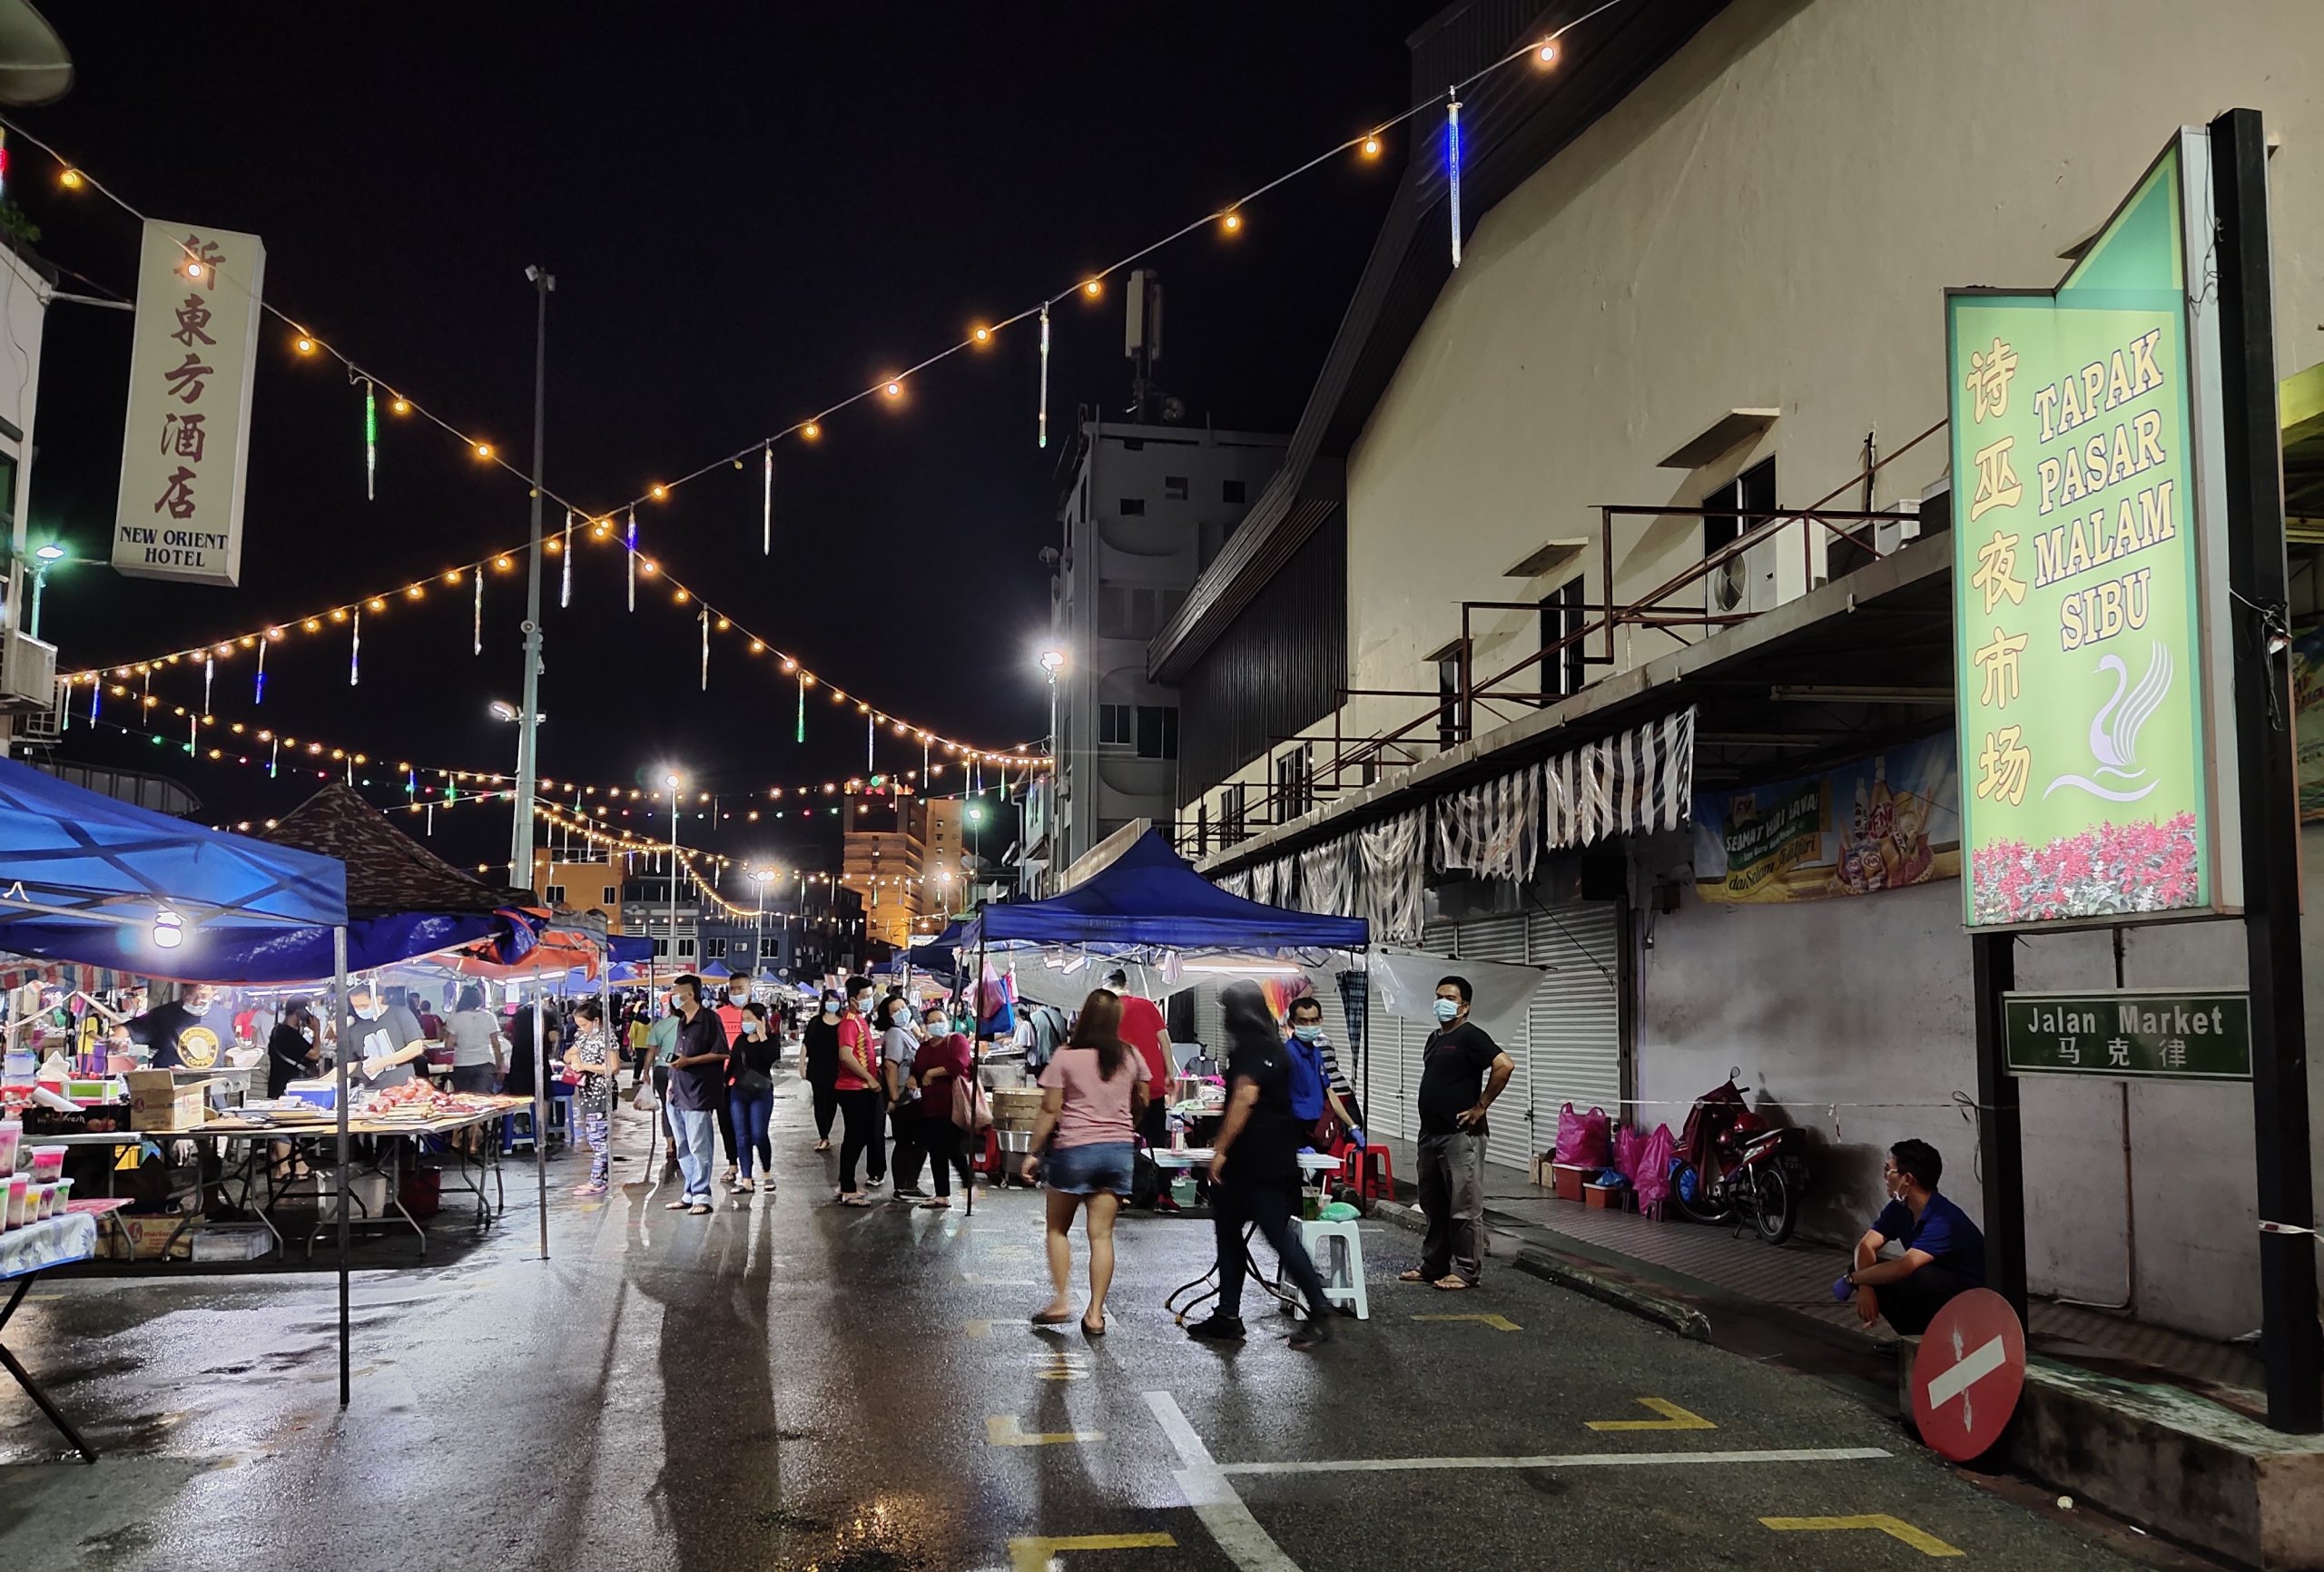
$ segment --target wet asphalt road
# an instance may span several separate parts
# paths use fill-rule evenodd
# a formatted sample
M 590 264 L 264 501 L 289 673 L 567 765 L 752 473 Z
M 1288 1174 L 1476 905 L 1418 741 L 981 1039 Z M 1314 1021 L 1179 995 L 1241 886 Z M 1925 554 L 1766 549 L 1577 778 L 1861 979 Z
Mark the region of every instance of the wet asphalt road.
M 1110 1336 L 1096 1343 L 1024 1324 L 1043 1296 L 1038 1198 L 1018 1192 L 986 1198 L 975 1215 L 836 1208 L 797 1084 L 777 1104 L 779 1195 L 703 1219 L 666 1213 L 642 1184 L 597 1204 L 566 1198 L 581 1160 L 552 1164 L 553 1262 L 536 1261 L 530 1183 L 516 1187 L 507 1223 L 458 1261 L 356 1281 L 354 1407 L 337 1410 L 334 1281 L 300 1276 L 44 1282 L 7 1336 L 106 1455 L 82 1467 L 12 1384 L 0 1380 L 0 1568 L 512 1568 L 929 1572 L 1057 1566 L 1069 1572 L 1442 1567 L 1909 1568 L 1947 1550 L 2013 1572 L 2125 1567 L 2109 1552 L 1957 1477 L 1893 1425 L 1820 1383 L 1677 1338 L 1604 1305 L 1506 1270 L 1463 1296 L 1395 1284 L 1416 1241 L 1394 1227 L 1364 1228 L 1373 1316 L 1315 1354 L 1293 1353 L 1256 1292 L 1245 1304 L 1252 1340 L 1229 1352 L 1189 1342 L 1159 1305 L 1208 1262 L 1207 1223 L 1125 1218 Z M 624 1114 L 620 1151 L 642 1154 L 644 1118 Z M 1864 1526 L 1767 1527 L 1764 1519 L 1873 1519 Z M 1673 1428 L 1594 1430 L 1610 1420 Z

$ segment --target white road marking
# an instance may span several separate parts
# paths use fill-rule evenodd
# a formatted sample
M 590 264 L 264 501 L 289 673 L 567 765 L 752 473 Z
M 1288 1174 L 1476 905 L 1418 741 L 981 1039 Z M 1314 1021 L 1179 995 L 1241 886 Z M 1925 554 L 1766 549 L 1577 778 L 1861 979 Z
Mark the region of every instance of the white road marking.
M 1514 1457 L 1454 1457 L 1257 1462 L 1211 1466 L 1220 1475 L 1282 1475 L 1376 1471 L 1630 1467 L 1668 1464 L 1729 1464 L 1850 1461 L 1884 1459 L 1892 1454 L 1876 1448 L 1768 1449 L 1740 1451 L 1676 1450 L 1621 1453 L 1614 1452 Z
M 1144 1398 L 1185 1465 L 1174 1476 L 1192 1509 L 1223 1551 L 1244 1572 L 1301 1572 L 1297 1567 L 1256 1520 L 1168 1391 L 1148 1391 Z
M 1978 1380 L 2001 1369 L 2007 1360 L 2003 1339 L 1995 1337 L 1959 1359 L 1955 1364 L 1931 1379 L 1927 1387 L 1931 1408 L 1938 1408 L 1964 1392 Z

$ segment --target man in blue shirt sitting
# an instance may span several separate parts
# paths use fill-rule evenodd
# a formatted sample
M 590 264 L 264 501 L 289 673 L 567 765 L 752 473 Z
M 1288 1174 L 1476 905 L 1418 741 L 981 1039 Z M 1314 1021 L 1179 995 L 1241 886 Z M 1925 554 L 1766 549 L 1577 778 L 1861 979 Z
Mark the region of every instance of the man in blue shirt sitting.
M 1859 1319 L 1867 1328 L 1884 1317 L 1898 1333 L 1921 1334 L 1942 1305 L 1966 1290 L 1984 1285 L 1985 1244 L 1979 1228 L 1957 1204 L 1936 1192 L 1944 1163 L 1935 1148 L 1923 1141 L 1909 1138 L 1893 1146 L 1884 1168 L 1884 1183 L 1892 1200 L 1855 1247 L 1853 1268 L 1843 1281 L 1852 1288 Z M 1880 1250 L 1892 1240 L 1904 1247 L 1902 1256 L 1880 1261 Z

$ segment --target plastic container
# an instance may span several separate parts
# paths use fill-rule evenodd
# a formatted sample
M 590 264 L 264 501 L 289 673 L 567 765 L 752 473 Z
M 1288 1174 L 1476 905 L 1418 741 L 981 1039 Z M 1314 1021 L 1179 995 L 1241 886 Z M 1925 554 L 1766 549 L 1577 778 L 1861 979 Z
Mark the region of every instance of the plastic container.
M 21 1120 L 0 1121 L 0 1177 L 15 1172 L 22 1141 L 23 1128 Z
M 8 1177 L 5 1214 L 0 1216 L 0 1228 L 12 1230 L 24 1226 L 26 1221 L 25 1207 L 30 1181 L 27 1175 L 20 1174 Z
M 59 1214 L 69 1211 L 74 1181 L 67 1178 L 56 1181 L 53 1187 L 54 1202 L 54 1212 Z
M 25 1223 L 30 1223 L 44 1221 L 55 1214 L 54 1184 L 44 1182 L 34 1182 L 28 1184 L 25 1210 Z
M 67 1147 L 56 1145 L 33 1145 L 29 1149 L 29 1163 L 25 1165 L 31 1179 L 35 1182 L 52 1182 L 60 1177 Z

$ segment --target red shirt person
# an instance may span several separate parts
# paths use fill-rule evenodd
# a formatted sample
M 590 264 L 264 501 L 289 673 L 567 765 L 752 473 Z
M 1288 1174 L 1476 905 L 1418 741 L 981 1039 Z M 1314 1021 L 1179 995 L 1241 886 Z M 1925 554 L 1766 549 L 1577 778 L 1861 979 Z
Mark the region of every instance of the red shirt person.
M 1120 1039 L 1138 1053 L 1146 1066 L 1150 1097 L 1140 1118 L 1138 1132 L 1152 1145 L 1160 1145 L 1166 1136 L 1170 1083 L 1175 1076 L 1168 1050 L 1169 1037 L 1161 1009 L 1152 1001 L 1127 991 L 1127 971 L 1118 968 L 1108 975 L 1106 986 L 1121 996 Z

